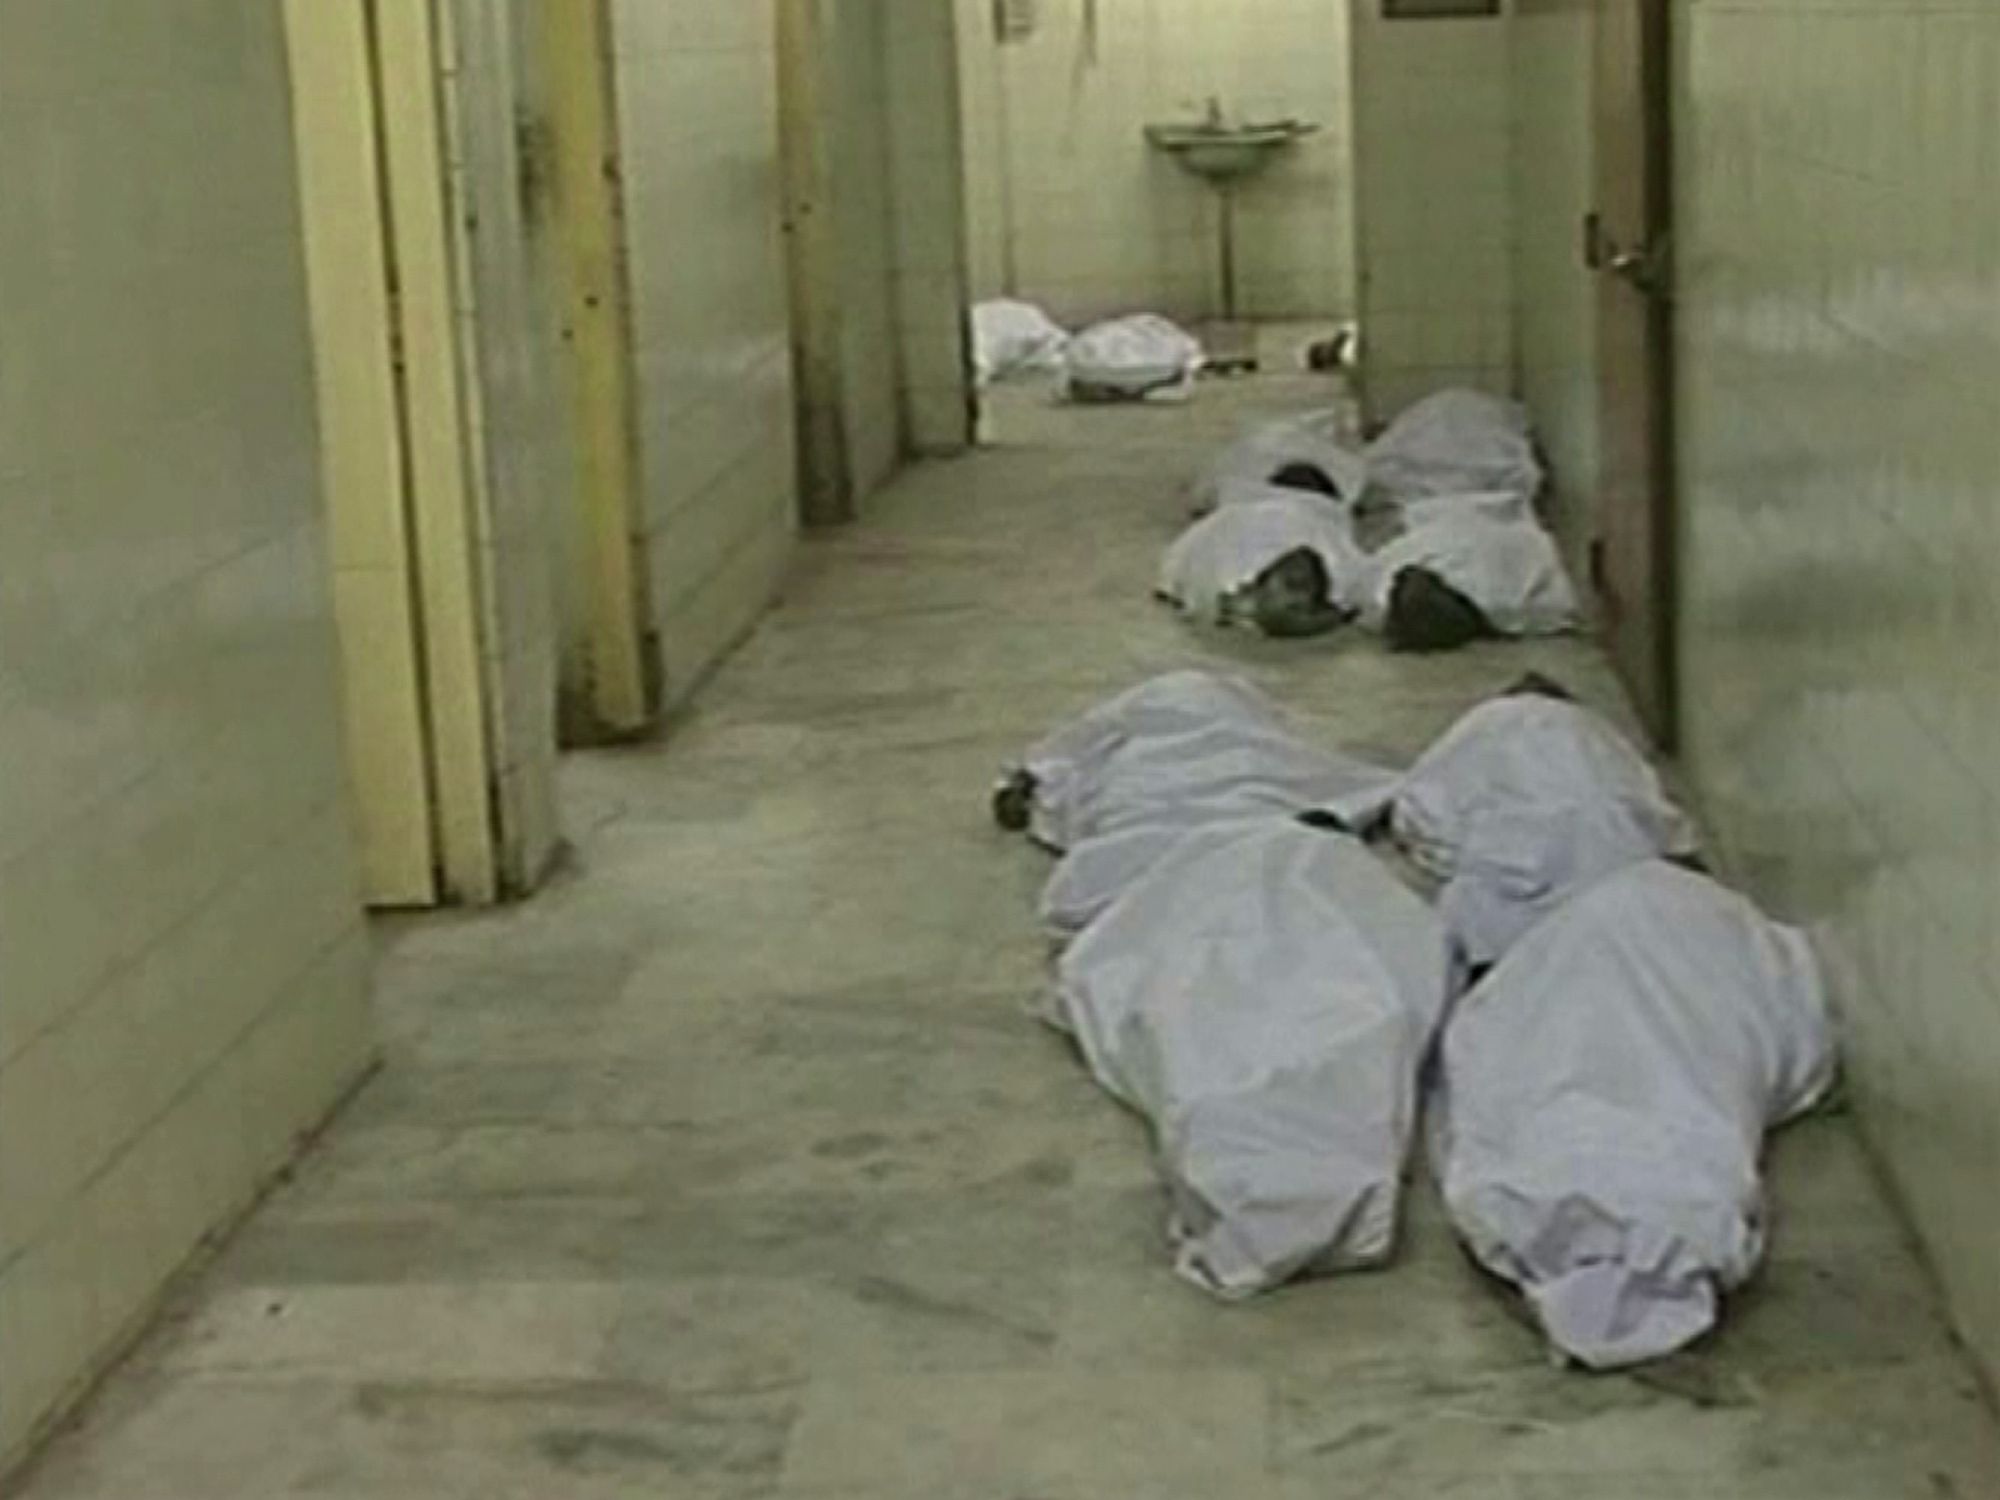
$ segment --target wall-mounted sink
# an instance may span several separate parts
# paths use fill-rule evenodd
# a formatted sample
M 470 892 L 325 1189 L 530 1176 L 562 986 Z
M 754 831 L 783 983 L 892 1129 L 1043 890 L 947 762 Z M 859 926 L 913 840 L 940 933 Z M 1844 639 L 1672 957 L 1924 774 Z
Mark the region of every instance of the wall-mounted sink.
M 1215 192 L 1219 205 L 1217 220 L 1222 322 L 1206 334 L 1211 369 L 1256 369 L 1255 340 L 1237 321 L 1238 295 L 1236 261 L 1236 189 L 1241 182 L 1263 170 L 1279 153 L 1319 130 L 1319 125 L 1294 119 L 1230 124 L 1220 99 L 1212 96 L 1204 119 L 1147 125 L 1144 132 L 1150 146 L 1168 155 L 1187 173 L 1206 182 Z M 1226 356 L 1216 351 L 1226 342 L 1237 350 Z
M 1213 122 L 1156 124 L 1145 127 L 1145 137 L 1154 148 L 1169 154 L 1186 172 L 1213 182 L 1233 181 L 1262 170 L 1283 149 L 1318 131 L 1318 124 L 1289 120 L 1276 122 L 1234 125 Z

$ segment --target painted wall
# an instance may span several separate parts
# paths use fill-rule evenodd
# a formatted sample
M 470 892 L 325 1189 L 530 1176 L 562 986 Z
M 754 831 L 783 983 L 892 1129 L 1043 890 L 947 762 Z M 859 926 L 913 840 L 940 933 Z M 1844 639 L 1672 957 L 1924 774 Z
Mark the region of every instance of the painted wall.
M 964 113 L 956 64 L 958 41 L 953 9 L 941 0 L 887 0 L 888 132 L 896 325 L 903 429 L 912 452 L 940 457 L 960 452 L 971 444 L 974 413 L 966 319 L 970 290 L 966 238 L 965 186 L 960 145 Z
M 1305 117 L 1325 128 L 1240 191 L 1239 241 L 1241 309 L 1249 316 L 1347 317 L 1353 308 L 1346 0 L 1101 0 L 1095 61 L 1084 42 L 1086 0 L 1042 0 L 1039 30 L 1022 43 L 997 44 L 988 0 L 958 0 L 960 65 L 966 102 L 965 154 L 975 290 L 981 298 L 1010 293 L 1038 301 L 1070 322 L 1144 307 L 1190 321 L 1219 311 L 1214 193 L 1146 146 L 1141 132 L 1148 122 L 1197 117 L 1213 95 L 1233 117 Z
M 1744 0 L 1727 6 L 1678 1 L 1675 16 L 1683 38 L 1681 164 L 1685 565 L 1684 632 L 1691 770 L 1732 861 L 1765 899 L 1816 924 L 1840 974 L 1861 1116 L 1899 1181 L 1974 1348 L 2000 1373 L 2000 1191 L 2000 766 L 1992 750 L 2000 734 L 2000 422 L 2000 240 L 1992 207 L 2000 193 L 2000 11 L 1985 5 Z
M 135 7 L 115 0 L 8 8 L 0 30 L 0 327 L 0 766 L 0 1410 L 0 1462 L 133 1329 L 166 1278 L 275 1171 L 365 1065 L 370 1047 L 353 827 L 343 770 L 309 330 L 280 6 L 213 0 Z
M 833 195 L 840 250 L 840 298 L 844 407 L 848 457 L 857 498 L 864 498 L 894 471 L 902 455 L 901 361 L 896 332 L 893 202 L 890 182 L 889 101 L 889 0 L 822 0 L 833 41 L 834 80 L 829 93 L 834 116 L 831 158 Z
M 1581 225 L 1593 202 L 1594 0 L 1517 0 L 1512 42 L 1511 117 L 1515 317 L 1520 394 L 1533 412 L 1551 467 L 1553 519 L 1572 556 L 1581 562 L 1589 535 L 1597 477 L 1596 293 L 1593 274 L 1582 262 Z
M 1467 385 L 1505 393 L 1515 385 L 1510 50 L 1508 19 L 1384 21 L 1377 0 L 1352 0 L 1358 263 L 1364 397 L 1371 416 L 1385 419 L 1416 398 L 1446 385 Z
M 756 621 L 774 595 L 795 545 L 796 500 L 788 304 L 781 232 L 773 7 L 736 0 L 619 0 L 614 13 L 641 436 L 642 522 L 668 700 L 681 700 Z

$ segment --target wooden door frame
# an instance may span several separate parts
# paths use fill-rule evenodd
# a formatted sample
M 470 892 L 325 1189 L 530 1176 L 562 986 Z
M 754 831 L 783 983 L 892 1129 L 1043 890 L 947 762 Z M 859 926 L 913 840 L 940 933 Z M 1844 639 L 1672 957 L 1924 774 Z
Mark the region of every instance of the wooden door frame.
M 782 214 L 791 320 L 793 392 L 796 421 L 800 518 L 809 527 L 840 525 L 855 519 L 858 498 L 848 431 L 840 228 L 836 218 L 829 67 L 837 64 L 832 22 L 820 0 L 775 0 L 778 116 L 782 186 Z
M 1643 533 L 1649 561 L 1646 596 L 1620 604 L 1644 610 L 1652 626 L 1650 673 L 1658 688 L 1650 717 L 1636 685 L 1632 694 L 1660 748 L 1672 753 L 1680 741 L 1679 579 L 1678 410 L 1674 102 L 1672 0 L 1599 0 L 1599 16 L 1606 5 L 1636 4 L 1642 73 L 1640 103 L 1645 183 L 1644 203 L 1646 263 L 1626 281 L 1643 282 L 1644 322 L 1649 377 L 1646 381 L 1647 421 L 1652 438 L 1644 480 L 1648 507 Z M 1604 279 L 1618 274 L 1608 262 L 1599 214 L 1594 209 L 1587 225 L 1585 258 L 1597 278 L 1600 305 L 1609 290 Z M 1590 544 L 1592 580 L 1602 598 L 1607 594 L 1609 578 L 1606 535 L 1601 519 Z M 1604 40 L 1593 68 L 1593 128 L 1601 131 L 1606 114 Z M 1624 665 L 1614 637 L 1613 659 Z
M 376 907 L 425 907 L 438 900 L 440 878 L 436 798 L 411 527 L 408 463 L 395 355 L 399 335 L 392 292 L 371 18 L 362 1 L 285 0 L 285 16 L 312 332 L 329 553 L 340 659 L 348 778 L 356 806 L 363 900 Z
M 1664 284 L 1647 302 L 1648 333 L 1654 369 L 1649 383 L 1655 440 L 1649 484 L 1652 500 L 1647 531 L 1655 560 L 1653 595 L 1647 602 L 1656 619 L 1661 722 L 1654 729 L 1664 751 L 1677 751 L 1681 733 L 1679 606 L 1678 386 L 1675 179 L 1672 0 L 1640 0 L 1647 62 L 1644 107 L 1646 117 L 1649 233 L 1660 254 L 1656 273 Z
M 572 743 L 631 739 L 655 727 L 662 699 L 659 655 L 645 555 L 637 394 L 611 0 L 544 0 L 540 35 L 549 95 L 548 186 L 559 241 L 562 342 L 568 354 L 578 470 L 574 589 L 587 613 L 583 652 L 586 681 L 565 689 L 565 732 Z
M 496 771 L 486 715 L 483 603 L 477 553 L 476 475 L 468 425 L 471 407 L 456 298 L 461 275 L 451 223 L 437 16 L 429 0 L 368 0 L 373 15 L 389 241 L 398 332 L 398 360 L 433 774 L 442 894 L 448 900 L 482 905 L 497 899 L 501 885 L 493 790 Z

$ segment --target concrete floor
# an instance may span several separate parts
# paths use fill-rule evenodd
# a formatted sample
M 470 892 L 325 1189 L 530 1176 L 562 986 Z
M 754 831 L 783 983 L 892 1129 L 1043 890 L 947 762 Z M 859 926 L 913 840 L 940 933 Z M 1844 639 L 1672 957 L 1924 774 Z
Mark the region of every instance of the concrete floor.
M 1994 1426 L 1844 1120 L 1792 1130 L 1775 1150 L 1776 1252 L 1768 1275 L 1708 1348 L 1640 1376 L 1561 1374 L 1456 1252 L 1427 1186 L 1412 1190 L 1407 1249 L 1392 1271 L 1300 1287 L 1249 1306 L 1219 1307 L 1171 1277 L 1142 1132 L 1091 1087 L 1063 1046 L 1024 1017 L 1042 959 L 1031 908 L 1046 862 L 987 826 L 984 794 L 997 763 L 1056 719 L 1153 671 L 1196 661 L 1236 666 L 1297 707 L 1333 741 L 1408 756 L 1470 703 L 1533 664 L 1612 706 L 1617 695 L 1594 649 L 1575 641 L 1394 661 L 1362 638 L 1281 645 L 1194 635 L 1146 600 L 1157 549 L 1178 525 L 1176 488 L 1203 447 L 1251 410 L 1301 405 L 1327 388 L 1298 376 L 1207 389 L 1191 408 L 1064 413 L 1011 391 L 995 413 L 1004 448 L 910 473 L 851 532 L 810 545 L 785 603 L 663 745 L 577 759 L 567 769 L 574 866 L 543 899 L 511 912 L 398 927 L 381 991 L 388 1069 L 24 1489 L 25 1500 L 662 1496 L 917 1500 L 1418 1500 L 1978 1500 L 2000 1494 Z

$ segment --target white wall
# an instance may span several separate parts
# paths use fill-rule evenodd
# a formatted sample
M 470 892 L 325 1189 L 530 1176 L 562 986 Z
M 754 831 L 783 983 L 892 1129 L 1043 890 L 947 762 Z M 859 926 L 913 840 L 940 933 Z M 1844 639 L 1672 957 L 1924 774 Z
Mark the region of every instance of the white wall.
M 1594 0 L 1516 0 L 1512 54 L 1511 91 L 1515 306 L 1520 394 L 1532 411 L 1549 460 L 1554 521 L 1572 556 L 1581 562 L 1592 524 L 1597 478 L 1596 286 L 1594 273 L 1582 262 L 1582 222 L 1594 204 Z
M 362 1068 L 370 1052 L 354 840 L 343 770 L 303 264 L 280 6 L 223 0 L 135 7 L 120 0 L 70 0 L 0 13 L 0 461 L 0 1030 L 0 1463 L 123 1337 L 206 1232 L 239 1210 Z
M 900 392 L 902 373 L 896 326 L 893 204 L 890 181 L 888 0 L 823 0 L 833 41 L 832 192 L 839 239 L 843 386 L 848 462 L 857 500 L 864 497 L 890 477 L 905 447 Z
M 1680 623 L 1687 770 L 1730 873 L 1782 916 L 1810 924 L 1836 984 L 1861 1119 L 1896 1181 L 1941 1273 L 1960 1327 L 1989 1372 L 2000 1376 L 2000 1191 L 2000 781 L 1991 754 L 2000 699 L 2000 628 L 1993 579 L 2000 570 L 2000 430 L 1990 417 L 2000 364 L 2000 240 L 1991 231 L 2000 178 L 1992 109 L 2000 93 L 2000 11 L 1899 3 L 1852 9 L 1791 0 L 1712 6 L 1679 0 L 1675 8 L 1681 562 Z M 1589 150 L 1588 8 L 1578 0 L 1524 0 L 1516 42 L 1517 146 L 1551 170 L 1520 182 L 1523 376 L 1557 461 L 1591 442 L 1582 368 L 1591 358 L 1583 298 L 1557 223 L 1576 209 L 1572 183 Z
M 1348 111 L 1347 0 L 1097 0 L 1101 27 L 1097 64 L 1082 61 L 1083 0 L 1043 0 L 1040 30 L 1029 41 L 997 46 L 986 0 L 958 0 L 960 66 L 967 107 L 965 154 L 975 293 L 984 298 L 1010 292 L 1042 303 L 1070 321 L 1142 307 L 1190 321 L 1219 311 L 1214 193 L 1146 145 L 1141 132 L 1149 122 L 1196 117 L 1215 95 L 1232 117 L 1301 117 L 1324 128 L 1240 190 L 1239 281 L 1243 312 L 1250 316 L 1346 317 L 1353 310 Z
M 1378 0 L 1352 0 L 1358 265 L 1364 396 L 1371 416 L 1385 420 L 1409 402 L 1444 385 L 1465 385 L 1507 393 L 1514 385 L 1513 269 L 1514 220 L 1510 141 L 1509 24 L 1506 18 L 1383 21 Z
M 668 700 L 679 700 L 750 629 L 773 597 L 795 545 L 796 497 L 788 301 L 782 240 L 773 6 L 741 0 L 620 0 L 614 12 L 621 133 L 633 298 L 633 333 L 641 429 L 642 523 Z
M 1684 556 L 1683 640 L 1690 767 L 1732 863 L 1767 901 L 1816 925 L 1839 976 L 1862 1121 L 1893 1168 L 1973 1347 L 2000 1371 L 2000 862 L 2000 508 L 2000 422 L 2000 237 L 1993 232 L 2000 191 L 2000 9 L 1887 0 L 1861 7 L 1781 0 L 1720 6 L 1680 1 L 1680 226 Z
M 949 456 L 971 443 L 973 412 L 966 310 L 970 296 L 965 226 L 965 189 L 961 151 L 963 112 L 957 65 L 957 31 L 953 10 L 944 0 L 887 0 L 888 131 L 896 326 L 904 435 L 913 453 Z

